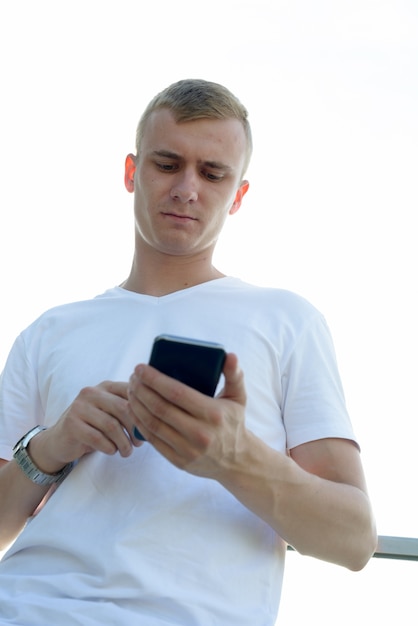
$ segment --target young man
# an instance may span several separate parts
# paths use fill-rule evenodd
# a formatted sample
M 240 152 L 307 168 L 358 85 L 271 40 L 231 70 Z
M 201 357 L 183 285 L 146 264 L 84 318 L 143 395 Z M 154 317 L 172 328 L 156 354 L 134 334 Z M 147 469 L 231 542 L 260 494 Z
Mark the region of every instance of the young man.
M 44 314 L 17 338 L 2 376 L 0 402 L 0 538 L 3 548 L 15 541 L 0 563 L 0 624 L 41 625 L 56 623 L 100 626 L 110 624 L 255 626 L 274 624 L 279 603 L 286 543 L 303 553 L 357 570 L 365 565 L 375 549 L 376 535 L 357 444 L 348 418 L 330 336 L 322 316 L 305 300 L 288 292 L 251 286 L 221 273 L 212 264 L 212 254 L 225 219 L 238 210 L 249 185 L 243 178 L 251 152 L 251 136 L 246 110 L 225 87 L 204 81 L 188 80 L 174 84 L 153 99 L 139 122 L 136 154 L 126 158 L 125 186 L 134 195 L 135 251 L 131 271 L 125 283 L 92 300 L 58 307 Z M 212 399 L 146 365 L 154 337 L 163 333 L 219 342 L 227 347 L 222 390 Z

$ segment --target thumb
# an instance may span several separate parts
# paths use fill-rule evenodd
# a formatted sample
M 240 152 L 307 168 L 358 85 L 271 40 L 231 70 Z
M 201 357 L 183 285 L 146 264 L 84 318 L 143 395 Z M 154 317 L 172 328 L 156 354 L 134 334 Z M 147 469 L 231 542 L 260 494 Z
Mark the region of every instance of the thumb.
M 225 384 L 220 396 L 220 397 L 237 402 L 243 406 L 246 404 L 246 394 L 244 382 L 244 375 L 238 363 L 238 359 L 236 355 L 232 353 L 228 353 L 224 365 L 223 372 L 225 379 Z

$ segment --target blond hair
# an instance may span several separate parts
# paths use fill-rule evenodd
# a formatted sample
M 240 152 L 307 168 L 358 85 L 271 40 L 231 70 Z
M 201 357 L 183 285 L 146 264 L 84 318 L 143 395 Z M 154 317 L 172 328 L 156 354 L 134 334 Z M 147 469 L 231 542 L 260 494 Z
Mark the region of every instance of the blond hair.
M 176 123 L 180 123 L 200 119 L 237 119 L 242 123 L 246 137 L 247 145 L 244 172 L 247 168 L 251 157 L 252 149 L 252 137 L 246 109 L 241 103 L 228 89 L 219 84 L 199 79 L 185 79 L 171 85 L 156 95 L 147 106 L 139 122 L 136 133 L 136 149 L 138 154 L 140 150 L 140 146 L 147 122 L 150 116 L 154 111 L 164 108 L 168 109 L 173 113 Z

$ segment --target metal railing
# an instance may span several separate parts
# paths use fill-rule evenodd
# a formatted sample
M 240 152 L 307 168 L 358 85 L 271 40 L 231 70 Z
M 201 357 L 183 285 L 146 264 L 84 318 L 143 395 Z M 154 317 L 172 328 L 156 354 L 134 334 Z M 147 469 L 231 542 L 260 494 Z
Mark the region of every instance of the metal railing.
M 383 558 L 418 561 L 418 538 L 397 537 L 389 536 L 379 536 L 378 541 L 378 547 L 374 555 L 377 558 Z
M 413 538 L 389 536 L 378 536 L 378 546 L 376 551 L 373 556 L 375 558 L 383 558 L 405 560 L 418 561 L 418 538 Z M 289 551 L 295 550 L 291 546 L 287 546 Z

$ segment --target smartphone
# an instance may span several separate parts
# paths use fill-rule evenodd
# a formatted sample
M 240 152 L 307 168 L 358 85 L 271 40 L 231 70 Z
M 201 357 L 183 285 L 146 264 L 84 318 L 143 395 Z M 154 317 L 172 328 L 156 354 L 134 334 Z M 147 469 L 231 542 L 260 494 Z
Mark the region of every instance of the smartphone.
M 188 385 L 209 396 L 214 396 L 222 371 L 226 355 L 225 349 L 221 344 L 170 335 L 161 335 L 155 338 L 149 362 L 154 367 L 160 371 Z
M 153 344 L 149 364 L 163 373 L 188 385 L 209 396 L 214 396 L 222 371 L 226 356 L 225 349 L 221 344 L 164 334 L 156 337 Z M 135 426 L 134 433 L 138 439 L 145 440 L 139 431 Z

